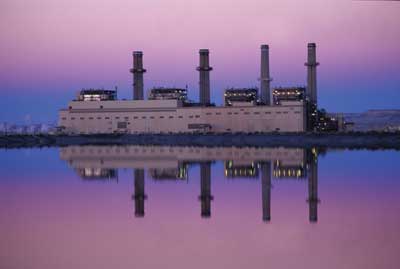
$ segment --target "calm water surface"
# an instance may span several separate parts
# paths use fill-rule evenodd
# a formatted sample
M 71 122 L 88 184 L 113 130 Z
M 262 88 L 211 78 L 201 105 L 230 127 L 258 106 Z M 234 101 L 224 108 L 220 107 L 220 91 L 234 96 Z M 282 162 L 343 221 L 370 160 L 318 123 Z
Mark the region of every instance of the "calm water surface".
M 229 268 L 400 268 L 400 151 L 327 151 L 295 149 L 163 147 L 118 146 L 87 146 L 56 149 L 27 149 L 0 151 L 0 268 Z

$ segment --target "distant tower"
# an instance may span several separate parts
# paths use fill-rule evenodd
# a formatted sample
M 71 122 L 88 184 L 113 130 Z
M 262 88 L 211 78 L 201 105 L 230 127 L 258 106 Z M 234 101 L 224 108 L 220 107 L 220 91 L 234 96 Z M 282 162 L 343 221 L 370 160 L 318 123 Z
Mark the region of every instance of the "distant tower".
M 306 64 L 305 62 L 305 66 L 307 66 L 307 95 L 311 103 L 317 106 L 317 67 L 319 64 L 316 60 L 316 44 L 314 43 L 308 43 L 308 60 Z
M 134 172 L 134 184 L 135 188 L 134 190 L 134 194 L 132 197 L 135 201 L 135 216 L 138 217 L 144 217 L 145 214 L 144 209 L 144 201 L 145 201 L 147 197 L 145 193 L 144 186 L 145 188 L 144 175 L 144 170 L 142 169 L 135 169 Z
M 204 218 L 209 218 L 211 215 L 211 201 L 213 200 L 213 196 L 211 194 L 211 164 L 210 162 L 200 163 L 200 169 L 201 191 L 201 196 L 200 194 L 199 199 L 201 202 L 201 217 Z
M 273 80 L 270 78 L 269 61 L 269 46 L 267 45 L 261 45 L 261 61 L 260 76 L 259 81 L 260 79 L 260 92 L 261 102 L 264 104 L 269 105 L 271 104 L 270 83 Z
M 318 197 L 318 158 L 316 149 L 315 148 L 311 150 L 308 150 L 307 155 L 307 160 L 309 165 L 308 182 L 308 197 L 307 201 L 309 204 L 309 221 L 312 222 L 317 222 L 318 220 L 318 204 L 320 201 Z
M 204 106 L 206 106 L 210 104 L 210 71 L 214 69 L 213 68 L 209 66 L 209 50 L 207 49 L 200 49 L 199 53 L 200 57 L 199 62 L 199 67 L 197 67 L 197 71 L 199 71 L 199 88 L 200 88 L 199 92 L 200 96 L 199 99 L 200 103 Z
M 136 100 L 143 100 L 144 98 L 144 89 L 143 91 L 144 86 L 143 79 L 143 75 L 146 71 L 147 70 L 143 68 L 143 53 L 140 51 L 134 51 L 133 54 L 133 68 L 129 70 L 133 75 L 133 99 Z
M 262 174 L 261 172 L 262 196 L 262 209 L 263 221 L 268 222 L 271 220 L 271 163 L 269 162 L 264 162 L 261 164 L 261 168 Z

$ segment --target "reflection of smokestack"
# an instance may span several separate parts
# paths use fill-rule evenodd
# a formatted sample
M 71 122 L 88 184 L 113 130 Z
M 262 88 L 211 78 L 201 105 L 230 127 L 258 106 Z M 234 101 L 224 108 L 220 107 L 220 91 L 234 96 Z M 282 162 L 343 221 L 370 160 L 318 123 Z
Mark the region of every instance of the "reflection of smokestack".
M 213 200 L 213 196 L 211 194 L 211 163 L 207 162 L 208 163 L 201 163 L 200 166 L 201 189 L 201 196 L 200 194 L 199 199 L 201 202 L 201 215 L 203 218 L 207 218 L 211 216 L 211 201 Z
M 262 186 L 262 203 L 263 221 L 269 222 L 271 219 L 271 170 L 271 166 L 270 162 L 266 162 L 261 164 L 261 168 L 262 172 L 261 176 Z
M 210 77 L 209 73 L 212 69 L 213 68 L 209 66 L 209 50 L 207 49 L 200 49 L 199 53 L 200 55 L 199 63 L 199 67 L 196 68 L 199 72 L 199 86 L 200 90 L 199 94 L 200 94 L 199 100 L 202 105 L 206 106 L 210 104 Z
M 136 100 L 144 100 L 143 95 L 144 97 L 143 90 L 144 86 L 143 79 L 143 75 L 146 71 L 147 70 L 143 68 L 143 53 L 140 51 L 134 51 L 133 54 L 133 67 L 130 71 L 133 75 L 133 99 Z
M 312 104 L 317 104 L 317 67 L 319 64 L 316 60 L 316 44 L 314 43 L 309 43 L 308 46 L 308 58 L 307 63 L 304 64 L 307 66 L 307 95 L 309 99 Z
M 261 45 L 261 58 L 260 79 L 260 88 L 261 102 L 264 104 L 269 105 L 271 104 L 270 91 L 270 82 L 272 79 L 270 78 L 269 63 L 269 46 L 267 45 Z
M 135 188 L 133 198 L 135 201 L 135 216 L 138 217 L 142 217 L 145 215 L 144 208 L 144 202 L 147 197 L 145 193 L 144 186 L 144 170 L 142 169 L 135 169 L 134 174 L 134 182 Z
M 308 155 L 309 156 L 308 160 L 309 164 L 308 188 L 308 198 L 307 202 L 309 203 L 309 221 L 312 222 L 317 222 L 318 218 L 318 205 L 319 201 L 318 194 L 318 165 L 317 161 L 318 161 L 317 153 L 315 149 L 313 149 L 311 153 L 310 151 Z

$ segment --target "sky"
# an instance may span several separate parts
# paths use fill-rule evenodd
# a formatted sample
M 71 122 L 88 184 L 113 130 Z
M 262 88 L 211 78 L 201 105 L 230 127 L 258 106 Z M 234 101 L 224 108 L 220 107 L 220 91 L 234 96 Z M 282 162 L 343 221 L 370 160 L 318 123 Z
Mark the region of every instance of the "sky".
M 400 65 L 400 1 L 304 0 L 111 0 L 0 0 L 0 8 L 0 122 L 56 122 L 58 109 L 65 107 L 81 88 L 96 87 L 113 88 L 117 85 L 119 98 L 132 99 L 132 77 L 129 71 L 132 65 L 132 50 L 142 50 L 144 54 L 145 78 L 145 92 L 155 86 L 169 86 L 184 87 L 188 85 L 190 98 L 198 101 L 198 73 L 194 70 L 198 64 L 198 51 L 201 47 L 210 49 L 210 62 L 214 69 L 211 74 L 212 100 L 221 105 L 224 88 L 234 86 L 238 87 L 259 86 L 260 44 L 269 44 L 272 86 L 305 85 L 307 42 L 317 42 L 317 58 L 320 63 L 318 71 L 318 105 L 332 112 L 360 112 L 370 109 L 391 109 L 400 108 L 400 77 L 398 73 Z

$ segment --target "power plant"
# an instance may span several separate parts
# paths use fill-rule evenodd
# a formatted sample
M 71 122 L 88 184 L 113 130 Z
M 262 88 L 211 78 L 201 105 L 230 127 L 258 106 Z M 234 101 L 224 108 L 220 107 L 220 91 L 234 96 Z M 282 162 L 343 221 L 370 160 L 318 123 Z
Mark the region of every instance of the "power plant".
M 146 101 L 144 97 L 144 74 L 146 70 L 143 65 L 143 53 L 139 51 L 133 51 L 133 68 L 129 70 L 133 75 L 133 100 L 117 100 L 116 90 L 82 89 L 76 99 L 70 102 L 68 108 L 59 110 L 59 129 L 65 134 L 96 134 L 119 133 L 139 134 L 146 133 L 201 133 L 205 132 L 222 133 L 288 132 L 299 132 L 324 130 L 330 119 L 325 116 L 323 125 L 318 124 L 317 93 L 317 84 L 316 69 L 318 65 L 316 58 L 316 46 L 313 42 L 308 45 L 307 70 L 307 86 L 304 91 L 303 87 L 276 88 L 271 92 L 271 82 L 269 60 L 269 45 L 261 45 L 260 78 L 260 93 L 257 88 L 226 89 L 224 96 L 224 104 L 220 106 L 214 106 L 211 100 L 210 73 L 213 69 L 210 65 L 209 49 L 199 49 L 199 64 L 196 69 L 199 73 L 199 103 L 193 102 L 187 100 L 187 89 L 177 88 L 153 88 Z

